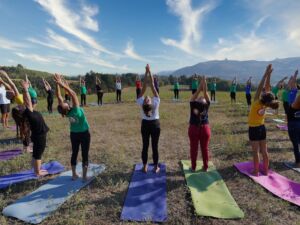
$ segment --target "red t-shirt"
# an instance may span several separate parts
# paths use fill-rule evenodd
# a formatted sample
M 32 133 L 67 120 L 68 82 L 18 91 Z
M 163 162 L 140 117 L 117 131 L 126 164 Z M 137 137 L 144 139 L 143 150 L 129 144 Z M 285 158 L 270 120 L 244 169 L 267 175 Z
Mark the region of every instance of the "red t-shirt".
M 137 80 L 136 83 L 136 88 L 142 88 L 142 84 L 140 80 Z

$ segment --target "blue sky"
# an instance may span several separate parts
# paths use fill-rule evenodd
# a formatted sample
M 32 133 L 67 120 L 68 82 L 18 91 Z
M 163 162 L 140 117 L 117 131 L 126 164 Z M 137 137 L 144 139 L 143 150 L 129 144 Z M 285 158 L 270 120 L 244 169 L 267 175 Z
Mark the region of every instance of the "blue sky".
M 294 0 L 126 0 L 0 0 L 0 65 L 15 65 L 19 63 L 29 68 L 52 72 L 58 72 L 70 75 L 74 75 L 93 70 L 99 72 L 119 73 L 134 72 L 142 73 L 147 62 L 154 72 L 177 69 L 204 61 L 224 58 L 240 60 L 268 60 L 276 58 L 299 56 L 300 38 L 300 0 Z

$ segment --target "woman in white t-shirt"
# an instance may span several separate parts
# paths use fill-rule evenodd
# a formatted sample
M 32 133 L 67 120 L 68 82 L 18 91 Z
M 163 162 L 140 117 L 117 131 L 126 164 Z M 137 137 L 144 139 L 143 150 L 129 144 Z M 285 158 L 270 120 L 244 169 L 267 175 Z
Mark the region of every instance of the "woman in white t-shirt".
M 120 77 L 116 77 L 116 98 L 117 102 L 121 102 L 121 92 L 122 88 L 121 83 L 121 79 Z
M 137 104 L 141 106 L 141 118 L 142 116 L 141 130 L 143 146 L 142 150 L 143 172 L 147 172 L 148 168 L 147 164 L 148 158 L 148 150 L 150 138 L 151 137 L 153 164 L 154 162 L 154 173 L 158 173 L 160 170 L 158 163 L 159 158 L 158 149 L 158 144 L 160 133 L 159 110 L 160 99 L 158 93 L 155 88 L 154 84 L 154 80 L 152 74 L 151 74 L 149 65 L 147 64 L 146 68 L 144 85 L 140 94 L 137 100 Z M 152 99 L 148 96 L 144 96 L 147 86 L 147 81 L 150 77 L 150 86 L 154 96 Z
M 8 121 L 10 109 L 10 100 L 6 97 L 7 93 L 6 88 L 9 90 L 10 90 L 10 86 L 6 83 L 0 78 L 0 101 L 1 119 L 2 124 L 3 122 L 3 127 L 6 128 L 8 128 Z

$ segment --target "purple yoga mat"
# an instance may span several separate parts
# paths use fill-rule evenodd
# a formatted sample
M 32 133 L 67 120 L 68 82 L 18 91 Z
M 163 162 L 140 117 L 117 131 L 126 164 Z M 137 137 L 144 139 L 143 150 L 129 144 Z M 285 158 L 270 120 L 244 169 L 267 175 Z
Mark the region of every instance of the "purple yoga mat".
M 283 131 L 288 131 L 288 128 L 286 124 L 282 125 L 281 124 L 277 124 L 276 127 Z
M 37 179 L 39 178 L 34 174 L 33 168 L 25 171 L 8 175 L 0 177 L 0 189 L 6 188 L 7 187 L 13 184 L 23 182 L 28 180 Z M 54 174 L 60 173 L 60 172 L 64 171 L 64 166 L 59 163 L 60 162 L 55 161 L 51 161 L 48 163 L 46 163 L 42 165 L 42 169 L 47 170 L 49 174 L 49 175 Z
M 166 221 L 167 217 L 166 190 L 166 168 L 165 164 L 160 164 L 160 172 L 157 174 L 153 172 L 153 165 L 149 165 L 148 169 L 148 173 L 146 174 L 141 171 L 142 167 L 142 164 L 136 164 L 134 172 L 130 183 L 125 201 L 121 215 L 121 220 L 138 221 L 143 221 L 162 222 Z
M 240 172 L 248 176 L 256 182 L 272 193 L 280 198 L 281 198 L 294 204 L 300 206 L 300 184 L 293 181 L 285 177 L 270 170 L 268 176 L 265 176 L 261 174 L 259 176 L 255 176 L 251 175 L 251 171 L 253 170 L 253 162 L 244 162 L 235 164 L 234 165 Z M 259 166 L 262 167 L 262 165 Z
M 20 149 L 15 149 L 11 150 L 8 150 L 0 152 L 0 161 L 10 160 L 11 159 L 21 154 L 22 154 L 22 150 Z

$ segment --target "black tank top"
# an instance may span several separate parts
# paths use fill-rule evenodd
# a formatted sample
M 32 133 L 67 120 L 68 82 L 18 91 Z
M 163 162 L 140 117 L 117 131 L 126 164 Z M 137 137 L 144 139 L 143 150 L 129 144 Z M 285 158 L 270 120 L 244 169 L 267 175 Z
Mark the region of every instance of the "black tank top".
M 295 109 L 290 105 L 288 110 L 287 112 L 287 116 L 288 122 L 291 121 L 300 121 L 300 109 Z

